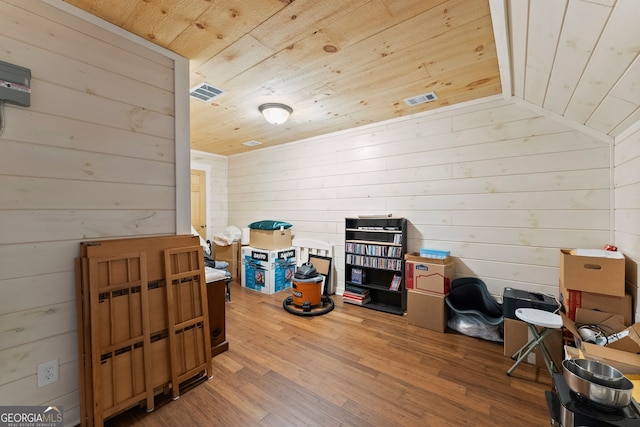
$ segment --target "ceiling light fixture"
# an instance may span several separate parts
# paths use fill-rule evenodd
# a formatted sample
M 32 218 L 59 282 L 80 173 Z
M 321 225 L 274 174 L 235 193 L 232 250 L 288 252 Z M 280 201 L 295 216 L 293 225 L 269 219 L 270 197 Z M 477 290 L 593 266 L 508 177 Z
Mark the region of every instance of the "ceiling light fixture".
M 284 104 L 276 103 L 266 103 L 259 106 L 259 110 L 263 115 L 268 122 L 277 125 L 282 124 L 287 121 L 289 115 L 293 112 L 292 108 Z

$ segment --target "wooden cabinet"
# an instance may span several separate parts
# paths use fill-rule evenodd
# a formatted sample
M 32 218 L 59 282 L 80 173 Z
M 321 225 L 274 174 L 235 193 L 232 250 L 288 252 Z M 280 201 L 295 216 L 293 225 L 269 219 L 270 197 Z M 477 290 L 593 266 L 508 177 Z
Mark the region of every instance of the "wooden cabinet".
M 207 284 L 207 296 L 209 319 L 211 350 L 212 357 L 228 350 L 229 346 L 226 336 L 225 306 L 227 291 L 227 280 L 221 280 Z
M 405 218 L 345 218 L 345 286 L 347 290 L 351 287 L 355 287 L 365 291 L 368 295 L 370 300 L 361 306 L 395 314 L 403 314 L 406 310 L 407 298 L 406 294 L 404 272 L 404 257 L 407 247 L 407 222 Z

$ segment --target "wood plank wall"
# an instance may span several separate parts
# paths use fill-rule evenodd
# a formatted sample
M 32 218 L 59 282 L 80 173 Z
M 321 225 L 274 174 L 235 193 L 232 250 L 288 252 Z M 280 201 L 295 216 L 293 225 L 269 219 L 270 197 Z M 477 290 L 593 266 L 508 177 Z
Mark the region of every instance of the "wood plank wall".
M 626 269 L 627 290 L 630 290 L 634 298 L 635 306 L 635 320 L 640 322 L 640 308 L 638 302 L 638 291 L 640 271 L 639 267 L 640 263 L 640 130 L 616 142 L 614 161 L 615 211 L 615 243 L 627 256 Z
M 240 227 L 261 219 L 275 219 L 292 222 L 294 235 L 334 242 L 339 290 L 344 287 L 344 216 L 389 213 L 409 219 L 409 251 L 417 251 L 422 247 L 450 250 L 457 260 L 456 276 L 478 276 L 484 279 L 493 294 L 499 296 L 506 285 L 558 295 L 559 249 L 563 247 L 601 247 L 612 239 L 610 200 L 610 145 L 516 104 L 498 100 L 459 110 L 420 116 L 322 137 L 284 146 L 229 157 L 229 222 Z
M 176 216 L 174 60 L 38 1 L 0 0 L 0 43 L 3 61 L 30 68 L 32 73 L 31 107 L 5 106 L 6 129 L 0 140 L 0 394 L 2 405 L 63 405 L 66 425 L 74 425 L 79 419 L 74 260 L 79 253 L 79 241 L 111 237 L 175 234 Z M 37 389 L 36 365 L 54 359 L 60 360 L 60 381 Z

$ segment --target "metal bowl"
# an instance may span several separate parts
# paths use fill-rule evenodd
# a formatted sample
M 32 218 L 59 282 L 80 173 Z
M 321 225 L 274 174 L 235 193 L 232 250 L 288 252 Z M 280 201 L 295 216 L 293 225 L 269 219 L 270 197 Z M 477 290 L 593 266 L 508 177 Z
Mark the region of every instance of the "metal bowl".
M 581 377 L 576 364 L 571 360 L 565 360 L 562 362 L 563 370 L 563 376 L 569 388 L 586 399 L 600 405 L 611 408 L 623 408 L 630 405 L 633 388 L 633 383 L 625 377 L 622 378 L 617 387 L 609 387 L 602 385 Z
M 576 366 L 580 376 L 583 378 L 602 385 L 614 388 L 617 388 L 625 377 L 620 371 L 613 367 L 594 360 L 584 359 L 574 359 L 573 361 Z

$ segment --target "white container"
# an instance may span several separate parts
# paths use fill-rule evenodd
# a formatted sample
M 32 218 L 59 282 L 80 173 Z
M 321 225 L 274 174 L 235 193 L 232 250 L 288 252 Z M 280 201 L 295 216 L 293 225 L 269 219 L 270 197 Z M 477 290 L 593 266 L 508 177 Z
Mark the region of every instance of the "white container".
M 241 272 L 241 285 L 246 288 L 270 295 L 292 287 L 292 279 L 294 275 L 296 266 L 296 248 L 292 247 L 284 249 L 269 250 L 253 248 L 249 246 L 242 247 Z
M 247 227 L 241 229 L 241 244 L 242 246 L 246 246 L 250 244 L 250 229 Z

